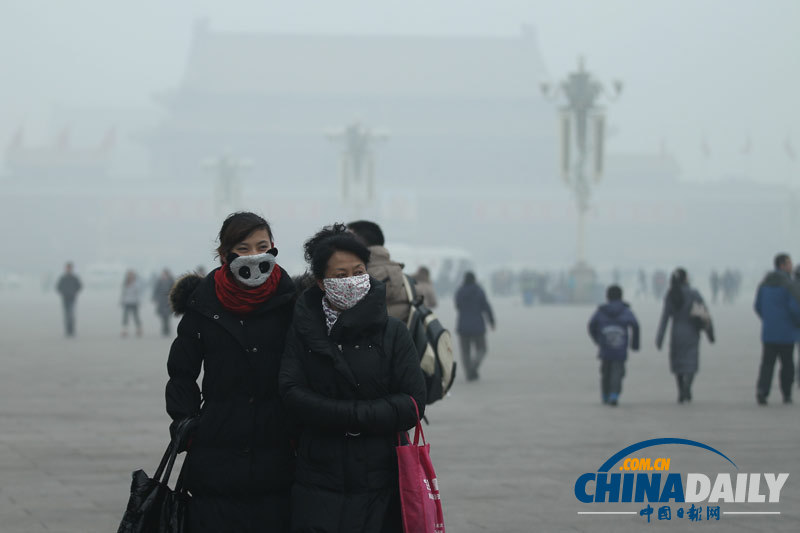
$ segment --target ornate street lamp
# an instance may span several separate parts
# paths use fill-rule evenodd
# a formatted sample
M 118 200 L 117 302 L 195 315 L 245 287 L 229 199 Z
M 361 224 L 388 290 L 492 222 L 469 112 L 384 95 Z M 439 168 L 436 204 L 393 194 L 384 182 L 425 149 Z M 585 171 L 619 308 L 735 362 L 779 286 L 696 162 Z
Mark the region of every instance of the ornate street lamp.
M 619 80 L 612 83 L 613 92 L 607 92 L 602 84 L 584 69 L 584 59 L 580 57 L 578 71 L 570 73 L 567 78 L 554 87 L 549 83 L 541 83 L 541 92 L 548 100 L 557 101 L 563 96 L 567 104 L 560 107 L 560 171 L 563 179 L 572 189 L 575 195 L 579 215 L 578 228 L 578 265 L 585 265 L 585 216 L 590 206 L 590 184 L 586 174 L 587 160 L 591 157 L 592 170 L 596 182 L 602 177 L 604 160 L 605 109 L 597 104 L 603 96 L 609 101 L 617 100 L 622 90 L 622 84 Z
M 342 200 L 347 205 L 351 205 L 357 209 L 374 202 L 375 192 L 374 161 L 374 146 L 376 142 L 388 139 L 388 133 L 380 131 L 373 131 L 357 121 L 347 126 L 343 130 L 326 135 L 330 140 L 337 141 L 343 144 L 343 149 L 341 157 L 341 180 Z

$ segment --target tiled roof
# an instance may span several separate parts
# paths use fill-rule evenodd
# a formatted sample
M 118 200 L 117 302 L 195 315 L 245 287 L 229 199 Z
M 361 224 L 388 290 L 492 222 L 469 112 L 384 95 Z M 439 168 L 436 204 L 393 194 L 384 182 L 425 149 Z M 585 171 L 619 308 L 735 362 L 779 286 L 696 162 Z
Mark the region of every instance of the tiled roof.
M 196 30 L 180 91 L 216 93 L 264 93 L 304 95 L 323 94 L 327 96 L 358 94 L 362 95 L 476 98 L 539 98 L 539 83 L 547 77 L 533 29 L 526 28 L 516 37 L 347 35 L 307 35 L 213 32 L 201 23 Z

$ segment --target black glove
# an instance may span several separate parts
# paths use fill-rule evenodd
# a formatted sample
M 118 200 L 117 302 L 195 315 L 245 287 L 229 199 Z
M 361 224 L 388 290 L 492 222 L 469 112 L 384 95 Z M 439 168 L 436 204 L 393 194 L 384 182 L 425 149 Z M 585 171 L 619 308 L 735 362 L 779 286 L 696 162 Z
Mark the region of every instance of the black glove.
M 193 437 L 199 422 L 199 415 L 173 421 L 170 425 L 170 433 L 172 441 L 177 443 L 179 453 L 186 451 L 189 449 Z

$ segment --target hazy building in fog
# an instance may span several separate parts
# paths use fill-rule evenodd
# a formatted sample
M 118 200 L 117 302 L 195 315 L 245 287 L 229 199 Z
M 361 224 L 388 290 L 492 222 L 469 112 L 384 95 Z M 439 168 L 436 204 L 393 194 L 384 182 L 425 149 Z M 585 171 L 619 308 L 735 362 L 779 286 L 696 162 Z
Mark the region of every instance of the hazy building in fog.
M 12 179 L 40 180 L 61 179 L 69 181 L 76 176 L 96 178 L 104 178 L 108 176 L 109 164 L 115 144 L 116 132 L 111 127 L 102 139 L 98 139 L 95 145 L 75 146 L 71 140 L 71 129 L 67 127 L 50 143 L 34 144 L 25 139 L 24 128 L 20 127 L 7 146 L 5 156 L 7 172 Z
M 548 78 L 533 29 L 525 28 L 515 37 L 348 35 L 306 35 L 216 32 L 203 22 L 196 25 L 186 67 L 178 86 L 157 96 L 165 114 L 160 126 L 147 137 L 154 175 L 187 180 L 198 174 L 198 161 L 224 148 L 256 159 L 254 174 L 269 183 L 336 186 L 339 172 L 339 152 L 324 136 L 357 120 L 389 130 L 392 141 L 382 147 L 376 162 L 377 183 L 466 187 L 491 179 L 496 187 L 548 182 L 555 166 L 555 122 L 552 109 L 540 96 L 538 83 Z
M 545 269 L 564 269 L 575 262 L 577 214 L 572 192 L 557 175 L 557 113 L 541 95 L 539 82 L 550 79 L 531 28 L 511 37 L 347 35 L 301 35 L 214 32 L 204 23 L 197 24 L 184 73 L 176 73 L 176 86 L 159 94 L 151 110 L 61 109 L 53 124 L 73 124 L 89 138 L 55 143 L 35 155 L 37 142 L 13 138 L 5 154 L 5 175 L 0 181 L 0 223 L 15 228 L 35 212 L 37 222 L 3 235 L 9 249 L 21 249 L 31 242 L 45 243 L 32 268 L 46 271 L 48 258 L 81 257 L 81 266 L 98 262 L 155 271 L 167 266 L 178 272 L 202 263 L 209 266 L 220 215 L 214 211 L 215 177 L 201 163 L 222 153 L 252 159 L 252 166 L 240 176 L 242 207 L 264 213 L 278 233 L 283 264 L 302 269 L 301 242 L 322 224 L 357 218 L 340 203 L 341 146 L 329 141 L 329 134 L 357 121 L 388 132 L 390 138 L 375 152 L 375 203 L 361 216 L 378 219 L 392 243 L 453 249 L 479 259 L 477 271 L 504 264 Z M 617 154 L 611 137 L 603 180 L 593 188 L 587 220 L 586 253 L 590 263 L 600 268 L 743 265 L 758 272 L 777 249 L 790 251 L 800 214 L 800 197 L 787 187 L 737 180 L 681 181 L 679 163 L 667 152 Z M 58 154 L 71 153 L 72 145 L 93 150 L 90 170 Z M 0 271 L 20 268 L 13 254 L 0 261 Z M 118 132 L 113 142 L 100 143 L 110 125 Z M 608 120 L 613 127 L 626 127 L 616 123 L 612 109 Z M 42 179 L 55 171 L 58 179 Z

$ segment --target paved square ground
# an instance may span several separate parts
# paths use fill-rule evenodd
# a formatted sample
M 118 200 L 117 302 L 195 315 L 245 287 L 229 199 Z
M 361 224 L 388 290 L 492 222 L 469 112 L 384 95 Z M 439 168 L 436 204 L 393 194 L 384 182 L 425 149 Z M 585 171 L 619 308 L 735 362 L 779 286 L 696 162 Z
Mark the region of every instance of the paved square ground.
M 473 532 L 646 531 L 650 529 L 800 532 L 800 405 L 783 406 L 775 388 L 765 409 L 755 406 L 754 387 L 760 351 L 758 322 L 751 309 L 748 295 L 739 305 L 712 307 L 719 342 L 701 345 L 701 360 L 692 405 L 677 405 L 673 375 L 669 373 L 666 353 L 654 349 L 655 327 L 661 307 L 655 301 L 633 303 L 643 327 L 643 349 L 629 360 L 620 407 L 615 409 L 600 405 L 598 365 L 585 329 L 592 306 L 522 307 L 517 300 L 494 300 L 499 328 L 489 336 L 489 352 L 478 383 L 465 383 L 461 375 L 450 397 L 430 408 L 427 432 L 443 496 L 447 529 L 451 533 Z M 0 301 L 0 531 L 12 533 L 56 532 L 78 533 L 115 531 L 127 500 L 131 470 L 143 467 L 151 474 L 165 447 L 168 435 L 163 396 L 169 340 L 158 337 L 156 318 L 149 303 L 144 306 L 145 337 L 120 339 L 118 295 L 115 291 L 82 294 L 78 305 L 78 338 L 66 340 L 61 335 L 60 304 L 55 294 L 4 291 Z M 722 511 L 741 510 L 778 511 L 780 515 L 739 516 L 724 515 L 717 521 L 692 523 L 685 520 L 658 521 L 655 513 L 650 524 L 638 514 L 642 504 L 580 504 L 572 493 L 576 478 L 584 472 L 593 472 L 616 451 L 641 440 L 673 436 L 703 442 L 729 456 L 742 472 L 790 472 L 778 504 L 721 505 Z M 672 445 L 641 451 L 636 457 L 671 457 L 672 472 L 737 472 L 728 462 L 708 451 Z M 454 316 L 448 298 L 439 313 L 446 325 L 452 325 Z M 577 515 L 579 511 L 628 511 L 637 515 Z

